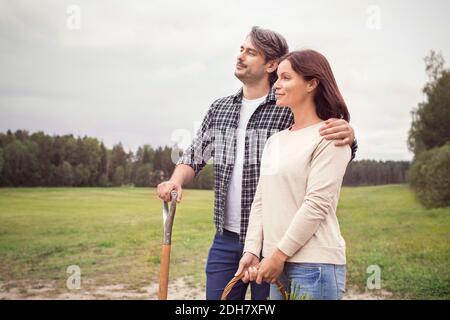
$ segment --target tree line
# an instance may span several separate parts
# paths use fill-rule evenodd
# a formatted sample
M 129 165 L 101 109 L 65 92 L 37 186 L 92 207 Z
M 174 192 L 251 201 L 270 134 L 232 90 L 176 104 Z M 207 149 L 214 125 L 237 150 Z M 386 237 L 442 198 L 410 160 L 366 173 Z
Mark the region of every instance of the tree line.
M 59 135 L 51 136 L 42 132 L 30 133 L 24 130 L 18 130 L 13 133 L 9 130 L 5 133 L 0 133 L 0 186 L 7 187 L 61 186 L 68 187 L 105 187 L 110 186 L 133 185 L 139 187 L 152 187 L 169 178 L 175 166 L 171 159 L 172 148 L 167 147 L 159 147 L 155 149 L 148 145 L 141 146 L 135 153 L 131 151 L 126 152 L 120 142 L 109 149 L 97 139 L 90 137 L 75 137 L 71 135 Z M 194 188 L 212 188 L 212 171 L 209 166 L 189 187 Z
M 407 182 L 407 173 L 410 167 L 410 161 L 386 161 L 364 160 L 359 161 L 353 161 L 349 163 L 343 181 L 343 186 L 361 186 L 374 185 L 395 184 Z
M 172 160 L 172 148 L 166 146 L 153 148 L 149 145 L 140 146 L 135 153 L 131 151 L 126 152 L 120 142 L 109 149 L 98 139 L 90 137 L 74 137 L 73 135 L 51 136 L 42 132 L 30 133 L 24 130 L 18 130 L 13 133 L 9 130 L 5 133 L 0 133 L 0 187 L 32 187 L 36 186 L 51 187 L 55 186 L 72 187 L 101 187 L 131 185 L 139 187 L 154 187 L 161 182 L 169 179 L 175 165 Z M 344 185 L 354 186 L 363 185 L 374 185 L 396 183 L 405 183 L 409 162 L 363 160 L 351 162 L 344 178 Z M 195 180 L 186 187 L 197 189 L 212 189 L 214 185 L 214 178 L 212 165 L 208 164 L 201 172 Z M 174 152 L 180 152 L 177 148 Z

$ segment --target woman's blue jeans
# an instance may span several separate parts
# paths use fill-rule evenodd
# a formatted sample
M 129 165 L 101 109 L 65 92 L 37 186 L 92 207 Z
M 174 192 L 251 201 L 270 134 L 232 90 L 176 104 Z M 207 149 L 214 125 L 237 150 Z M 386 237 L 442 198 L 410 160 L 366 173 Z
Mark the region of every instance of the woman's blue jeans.
M 287 262 L 282 273 L 278 279 L 283 285 L 287 292 L 291 294 L 290 299 L 303 299 L 326 300 L 341 300 L 345 291 L 346 281 L 346 265 L 341 265 L 314 263 L 295 263 Z M 270 300 L 281 300 L 282 296 L 278 288 L 275 284 L 271 284 L 270 289 Z

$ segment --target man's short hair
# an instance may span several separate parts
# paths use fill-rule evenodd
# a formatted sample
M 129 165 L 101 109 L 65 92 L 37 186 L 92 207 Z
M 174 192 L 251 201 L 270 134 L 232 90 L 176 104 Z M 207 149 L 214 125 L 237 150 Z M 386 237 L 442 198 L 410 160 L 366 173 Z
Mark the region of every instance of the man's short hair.
M 283 56 L 289 52 L 288 44 L 286 40 L 283 36 L 278 33 L 268 29 L 264 29 L 257 26 L 253 26 L 251 30 L 248 36 L 249 36 L 252 43 L 256 48 L 260 54 L 264 56 L 266 62 L 273 60 L 277 61 Z M 276 70 L 270 74 L 269 78 L 271 85 L 277 80 L 277 75 Z

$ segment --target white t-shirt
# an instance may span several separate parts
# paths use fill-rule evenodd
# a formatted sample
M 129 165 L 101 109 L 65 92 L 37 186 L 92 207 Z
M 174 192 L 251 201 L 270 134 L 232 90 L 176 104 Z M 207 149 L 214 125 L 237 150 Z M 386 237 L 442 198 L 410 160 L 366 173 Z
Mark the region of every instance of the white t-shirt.
M 228 190 L 225 209 L 224 226 L 225 229 L 236 233 L 240 233 L 241 211 L 241 202 L 242 182 L 243 166 L 245 151 L 245 141 L 247 125 L 252 115 L 261 103 L 264 102 L 267 96 L 256 99 L 250 100 L 243 98 L 242 101 L 242 105 L 240 111 L 240 117 L 237 131 L 236 132 L 236 153 L 234 166 Z

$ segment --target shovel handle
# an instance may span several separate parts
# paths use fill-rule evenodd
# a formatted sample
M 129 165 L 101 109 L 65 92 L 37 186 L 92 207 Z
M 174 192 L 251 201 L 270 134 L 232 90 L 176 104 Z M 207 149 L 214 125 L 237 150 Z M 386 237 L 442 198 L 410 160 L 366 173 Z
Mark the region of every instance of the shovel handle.
M 163 241 L 161 258 L 160 263 L 160 276 L 159 283 L 158 300 L 167 300 L 169 273 L 170 260 L 171 244 L 172 228 L 176 209 L 177 193 L 176 191 L 171 191 L 171 204 L 169 209 L 169 203 L 164 201 L 163 206 L 164 230 L 164 237 Z
M 172 229 L 175 215 L 177 200 L 177 192 L 172 190 L 171 194 L 170 209 L 169 207 L 169 203 L 165 201 L 164 200 L 163 207 L 163 215 L 165 215 L 164 230 L 164 237 L 163 244 L 166 245 L 171 245 Z
M 160 264 L 160 279 L 159 286 L 158 299 L 161 300 L 167 300 L 168 284 L 170 257 L 171 245 L 165 245 L 165 243 L 162 247 L 162 252 Z

